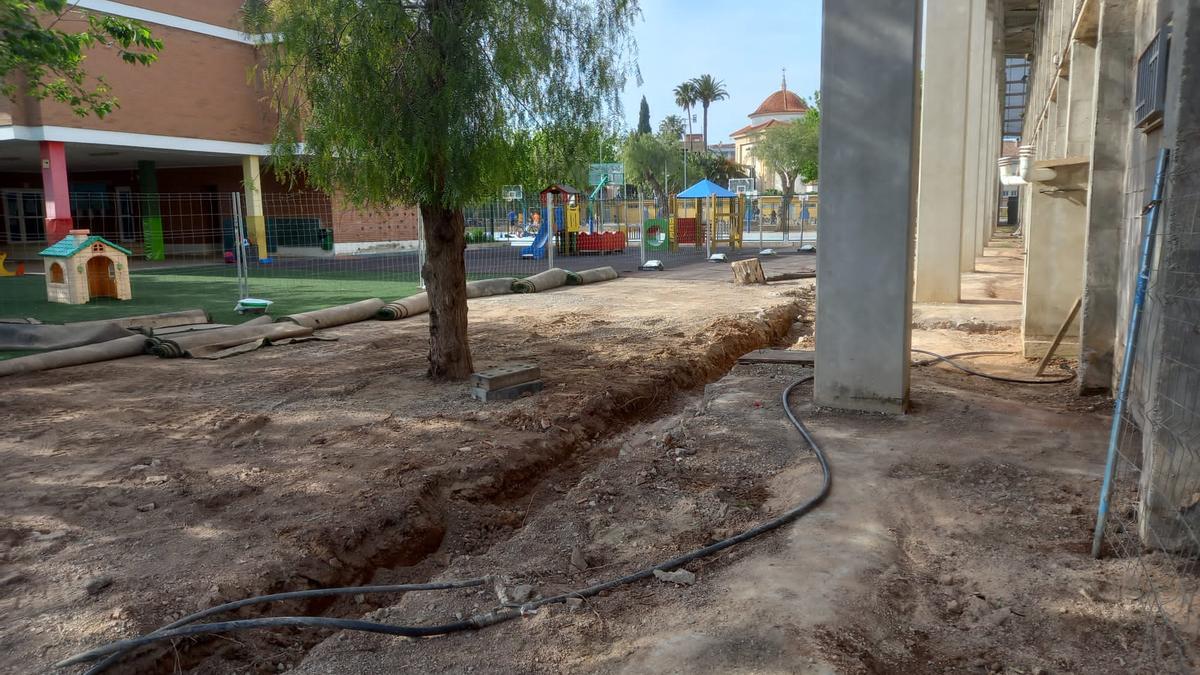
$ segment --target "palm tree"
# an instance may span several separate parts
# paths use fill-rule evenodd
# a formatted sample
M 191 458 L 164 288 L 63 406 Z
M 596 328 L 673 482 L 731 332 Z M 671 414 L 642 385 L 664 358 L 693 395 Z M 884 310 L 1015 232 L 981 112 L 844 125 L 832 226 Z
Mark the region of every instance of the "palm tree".
M 708 148 L 707 128 L 708 124 L 708 110 L 711 103 L 727 99 L 729 95 L 722 81 L 716 79 L 708 73 L 691 80 L 696 101 L 703 106 L 703 137 L 704 149 Z
M 689 80 L 675 87 L 674 91 L 675 101 L 677 105 L 685 110 L 688 128 L 688 134 L 691 135 L 692 131 L 692 117 L 691 110 L 698 101 L 698 98 L 695 86 L 695 80 Z

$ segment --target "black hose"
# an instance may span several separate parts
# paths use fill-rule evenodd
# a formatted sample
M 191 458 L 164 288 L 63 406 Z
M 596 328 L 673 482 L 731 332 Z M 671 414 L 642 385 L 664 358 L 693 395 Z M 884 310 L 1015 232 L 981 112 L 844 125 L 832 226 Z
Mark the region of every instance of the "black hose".
M 179 625 L 229 608 L 270 601 L 268 596 L 238 601 L 193 614 L 151 634 L 108 644 L 59 662 L 55 667 L 64 667 L 112 655 L 88 672 L 101 672 L 130 650 L 158 641 L 206 633 L 222 633 L 255 628 L 300 627 L 352 630 L 410 637 L 428 637 L 479 629 L 507 621 L 546 605 L 564 602 L 568 599 L 592 597 L 604 591 L 651 577 L 656 570 L 669 571 L 701 558 L 709 556 L 792 522 L 813 510 L 827 498 L 832 488 L 832 474 L 828 459 L 809 430 L 796 416 L 790 406 L 789 397 L 796 387 L 813 379 L 811 374 L 790 384 L 782 391 L 781 398 L 786 415 L 816 456 L 822 471 L 822 485 L 817 495 L 777 517 L 742 533 L 625 576 L 577 590 L 524 604 L 518 608 L 503 608 L 451 623 L 433 626 L 400 626 L 367 621 L 321 617 L 278 617 L 242 620 L 186 626 Z M 326 589 L 341 594 L 349 589 Z M 296 593 L 321 594 L 320 590 Z
M 287 592 L 253 597 L 218 605 L 183 617 L 154 631 L 153 635 L 179 628 L 216 614 L 227 612 L 253 605 L 292 600 L 345 595 L 396 593 L 455 589 L 479 586 L 487 582 L 487 577 L 431 583 L 343 587 Z M 109 667 L 123 658 L 128 651 L 133 649 L 138 645 L 131 645 L 108 654 L 106 658 L 87 671 L 84 675 L 92 675 L 104 672 Z M 60 666 L 69 664 L 63 662 Z
M 911 352 L 923 354 L 933 357 L 932 359 L 916 362 L 914 366 L 923 366 L 938 362 L 943 362 L 959 370 L 972 375 L 996 381 L 1017 384 L 1042 385 L 1067 383 L 1075 379 L 1075 373 L 1066 376 L 1050 379 L 1023 379 L 989 374 L 975 370 L 954 360 L 959 357 L 985 355 L 1006 355 L 1011 354 L 1015 352 L 991 352 L 987 351 L 958 353 L 945 356 L 926 350 L 912 348 Z

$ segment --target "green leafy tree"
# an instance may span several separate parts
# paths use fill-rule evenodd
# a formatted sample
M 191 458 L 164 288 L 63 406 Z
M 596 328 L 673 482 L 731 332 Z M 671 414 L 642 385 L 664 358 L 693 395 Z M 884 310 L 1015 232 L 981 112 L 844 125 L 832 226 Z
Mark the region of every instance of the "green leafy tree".
M 503 184 L 522 184 L 527 194 L 535 194 L 551 183 L 565 183 L 581 189 L 586 188 L 589 165 L 594 162 L 617 162 L 620 154 L 620 139 L 603 125 L 588 124 L 579 127 L 559 126 L 536 129 L 520 129 L 512 131 L 508 140 L 510 146 L 507 152 L 513 159 L 504 172 Z
M 677 140 L 682 137 L 686 129 L 684 120 L 677 115 L 669 115 L 660 122 L 658 130 L 659 135 L 669 139 Z
M 258 0 L 246 12 L 247 23 L 285 38 L 264 49 L 264 77 L 279 113 L 279 134 L 274 145 L 277 166 L 288 175 L 298 171 L 322 189 L 339 191 L 356 203 L 382 205 L 405 203 L 418 205 L 424 221 L 427 259 L 422 271 L 430 299 L 429 376 L 435 379 L 464 379 L 474 370 L 467 338 L 464 250 L 464 205 L 495 196 L 514 163 L 513 129 L 578 128 L 604 119 L 619 120 L 619 94 L 633 65 L 631 27 L 639 12 L 637 0 L 280 0 L 268 3 Z
M 695 101 L 701 105 L 703 110 L 703 120 L 702 133 L 704 148 L 708 149 L 708 113 L 711 103 L 727 99 L 729 95 L 722 82 L 707 73 L 692 80 Z
M 744 167 L 720 154 L 714 153 L 696 153 L 695 163 L 700 175 L 727 188 L 731 178 L 743 178 L 747 177 Z
M 692 134 L 692 110 L 698 101 L 694 80 L 689 80 L 676 86 L 673 92 L 676 105 L 683 109 L 686 117 L 688 134 Z
M 39 100 L 49 99 L 68 105 L 76 115 L 83 117 L 93 114 L 102 118 L 120 106 L 103 77 L 89 75 L 85 67 L 86 51 L 94 47 L 114 48 L 122 60 L 131 64 L 149 65 L 154 62 L 163 46 L 142 23 L 129 19 L 84 11 L 66 0 L 0 0 L 0 94 L 15 101 L 20 94 Z M 84 20 L 85 28 L 78 32 L 67 32 L 59 26 L 77 26 L 76 16 Z
M 818 172 L 820 111 L 814 106 L 800 119 L 789 123 L 773 125 L 764 132 L 753 147 L 753 154 L 763 161 L 767 168 L 778 176 L 782 187 L 781 191 L 783 207 L 780 211 L 780 222 L 783 233 L 789 232 L 790 205 L 795 192 L 797 179 L 807 182 L 817 181 Z
M 652 128 L 650 120 L 650 110 L 645 96 L 643 96 L 640 103 L 639 114 L 639 118 L 637 132 L 640 134 L 648 134 L 652 133 Z
M 684 163 L 684 153 L 679 139 L 660 135 L 640 134 L 631 134 L 626 139 L 622 149 L 622 160 L 628 180 L 653 194 L 660 205 L 665 205 L 668 196 L 681 189 Z

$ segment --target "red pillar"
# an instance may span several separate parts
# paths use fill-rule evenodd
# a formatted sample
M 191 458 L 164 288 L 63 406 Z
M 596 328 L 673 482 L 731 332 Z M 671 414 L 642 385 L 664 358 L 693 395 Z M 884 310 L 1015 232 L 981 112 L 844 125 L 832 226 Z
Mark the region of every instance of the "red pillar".
M 71 213 L 64 142 L 40 141 L 40 150 L 45 207 L 47 242 L 54 243 L 67 236 L 73 225 Z

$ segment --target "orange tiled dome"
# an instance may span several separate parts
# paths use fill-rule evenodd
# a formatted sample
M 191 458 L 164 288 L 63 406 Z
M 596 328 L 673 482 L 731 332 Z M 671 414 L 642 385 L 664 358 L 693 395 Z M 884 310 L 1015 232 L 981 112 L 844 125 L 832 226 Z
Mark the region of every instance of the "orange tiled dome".
M 787 113 L 803 113 L 809 109 L 801 97 L 790 91 L 786 87 L 773 93 L 765 99 L 755 112 L 749 116 L 753 117 L 763 115 Z

